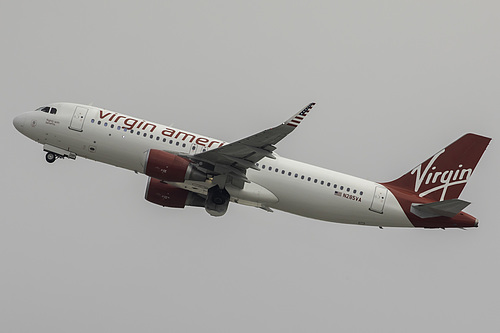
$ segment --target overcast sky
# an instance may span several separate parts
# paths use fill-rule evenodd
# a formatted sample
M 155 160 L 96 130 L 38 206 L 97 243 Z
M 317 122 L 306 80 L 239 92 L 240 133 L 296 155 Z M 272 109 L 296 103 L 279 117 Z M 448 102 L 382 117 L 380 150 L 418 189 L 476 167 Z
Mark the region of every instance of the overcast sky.
M 0 223 L 0 332 L 469 332 L 496 332 L 500 327 L 500 222 L 498 218 L 500 93 L 500 6 L 498 1 L 146 1 L 51 1 L 0 1 L 1 67 L 0 85 L 3 195 Z M 280 123 L 312 100 L 318 104 L 297 130 L 277 145 L 280 155 L 376 181 L 393 180 L 465 133 L 473 132 L 494 138 L 461 197 L 472 202 L 466 211 L 480 219 L 480 228 L 470 230 L 382 229 L 321 222 L 277 211 L 273 213 L 232 204 L 224 218 L 211 218 L 202 208 L 166 209 L 144 201 L 146 176 L 80 158 L 46 164 L 41 146 L 18 133 L 11 124 L 15 115 L 57 101 L 91 104 L 230 142 Z

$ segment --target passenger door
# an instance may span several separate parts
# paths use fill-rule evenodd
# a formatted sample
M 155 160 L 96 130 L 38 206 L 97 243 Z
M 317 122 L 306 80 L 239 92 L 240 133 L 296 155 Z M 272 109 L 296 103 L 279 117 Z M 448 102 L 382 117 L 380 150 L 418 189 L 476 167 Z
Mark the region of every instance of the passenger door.
M 83 126 L 88 110 L 89 109 L 79 106 L 77 106 L 74 112 L 69 128 L 76 131 L 82 132 L 83 130 Z

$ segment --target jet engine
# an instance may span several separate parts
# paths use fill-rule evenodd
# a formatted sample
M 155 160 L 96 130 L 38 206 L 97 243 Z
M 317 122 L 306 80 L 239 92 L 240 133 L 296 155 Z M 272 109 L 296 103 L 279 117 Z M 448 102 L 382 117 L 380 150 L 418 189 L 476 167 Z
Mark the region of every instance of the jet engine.
M 147 201 L 166 207 L 179 208 L 183 208 L 186 206 L 192 206 L 205 207 L 205 199 L 197 194 L 162 182 L 161 180 L 149 177 L 148 184 L 146 189 L 145 198 Z
M 188 159 L 176 155 L 165 151 L 154 149 L 150 149 L 147 153 L 145 160 L 145 168 L 144 173 L 149 176 L 158 179 L 171 182 L 183 182 L 186 180 L 205 181 L 206 175 L 195 168 Z

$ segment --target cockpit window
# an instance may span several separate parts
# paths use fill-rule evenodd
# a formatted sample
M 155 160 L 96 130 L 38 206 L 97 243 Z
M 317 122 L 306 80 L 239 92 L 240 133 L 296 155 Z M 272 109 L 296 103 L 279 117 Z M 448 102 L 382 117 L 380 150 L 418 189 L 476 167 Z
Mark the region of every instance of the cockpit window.
M 41 107 L 35 110 L 37 111 L 41 111 L 47 113 L 49 113 L 50 109 L 50 107 L 46 106 L 45 107 Z
M 49 106 L 43 106 L 45 107 L 40 107 L 35 110 L 36 111 L 41 111 L 46 113 L 55 114 L 57 113 L 57 109 L 55 108 L 47 107 Z

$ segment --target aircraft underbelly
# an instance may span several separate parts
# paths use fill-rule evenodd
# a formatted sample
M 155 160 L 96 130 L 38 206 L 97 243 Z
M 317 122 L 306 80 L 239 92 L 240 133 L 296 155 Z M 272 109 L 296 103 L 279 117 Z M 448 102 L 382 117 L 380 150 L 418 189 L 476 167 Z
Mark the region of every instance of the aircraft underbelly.
M 365 202 L 355 202 L 347 198 L 338 198 L 331 195 L 316 193 L 304 193 L 304 195 L 288 195 L 289 191 L 276 194 L 279 199 L 279 203 L 271 205 L 273 208 L 299 215 L 316 219 L 333 222 L 364 225 L 383 226 L 413 227 L 396 200 L 392 194 L 388 195 L 386 204 L 383 214 L 370 210 L 370 202 Z

